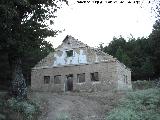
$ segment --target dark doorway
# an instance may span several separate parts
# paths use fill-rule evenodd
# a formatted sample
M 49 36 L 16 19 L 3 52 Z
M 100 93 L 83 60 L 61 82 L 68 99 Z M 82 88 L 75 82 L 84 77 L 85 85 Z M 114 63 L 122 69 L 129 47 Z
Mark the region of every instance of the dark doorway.
M 70 75 L 66 75 L 67 80 L 66 83 L 66 91 L 72 91 L 73 89 L 73 74 L 68 74 Z

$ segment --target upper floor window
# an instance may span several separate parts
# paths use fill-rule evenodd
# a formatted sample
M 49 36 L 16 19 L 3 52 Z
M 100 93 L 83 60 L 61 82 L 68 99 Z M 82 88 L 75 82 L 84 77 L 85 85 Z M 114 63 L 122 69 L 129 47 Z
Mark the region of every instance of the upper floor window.
M 66 51 L 67 57 L 72 57 L 73 55 L 73 50 L 68 50 L 70 51 Z
M 49 84 L 50 80 L 50 76 L 44 76 L 44 84 Z

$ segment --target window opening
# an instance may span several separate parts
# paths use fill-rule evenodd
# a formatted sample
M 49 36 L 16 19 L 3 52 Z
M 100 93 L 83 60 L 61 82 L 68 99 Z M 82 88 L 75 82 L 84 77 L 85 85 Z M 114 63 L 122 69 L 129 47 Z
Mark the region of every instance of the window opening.
M 98 74 L 98 72 L 95 72 L 90 74 L 91 76 L 91 81 L 99 81 Z
M 85 82 L 85 73 L 80 73 L 82 74 L 77 74 L 77 79 L 79 84 L 80 83 Z
M 49 84 L 50 80 L 50 76 L 44 76 L 44 84 Z
M 66 51 L 67 57 L 72 57 L 73 55 L 73 50 L 68 50 L 70 51 Z
M 57 75 L 55 76 L 54 77 L 54 84 L 61 84 L 61 75 Z

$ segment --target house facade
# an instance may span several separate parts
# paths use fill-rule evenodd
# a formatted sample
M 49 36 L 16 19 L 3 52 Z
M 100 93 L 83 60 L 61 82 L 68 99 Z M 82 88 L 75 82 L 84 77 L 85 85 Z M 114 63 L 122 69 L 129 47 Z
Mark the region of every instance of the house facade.
M 94 48 L 92 48 L 74 38 L 74 37 L 67 35 L 65 39 L 63 40 L 62 44 L 55 49 L 55 52 L 51 53 L 46 57 L 39 62 L 33 69 L 32 67 L 31 78 L 31 88 L 32 90 L 41 91 L 49 91 L 53 92 L 68 91 L 93 91 L 116 90 L 125 90 L 132 89 L 131 80 L 131 70 L 110 55 L 99 50 Z

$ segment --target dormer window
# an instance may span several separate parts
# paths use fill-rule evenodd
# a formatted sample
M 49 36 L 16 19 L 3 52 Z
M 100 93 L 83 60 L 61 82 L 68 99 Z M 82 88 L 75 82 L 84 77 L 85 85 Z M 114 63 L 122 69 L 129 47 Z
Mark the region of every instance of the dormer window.
M 73 50 L 68 50 L 70 51 L 66 51 L 67 57 L 72 57 L 73 55 Z

